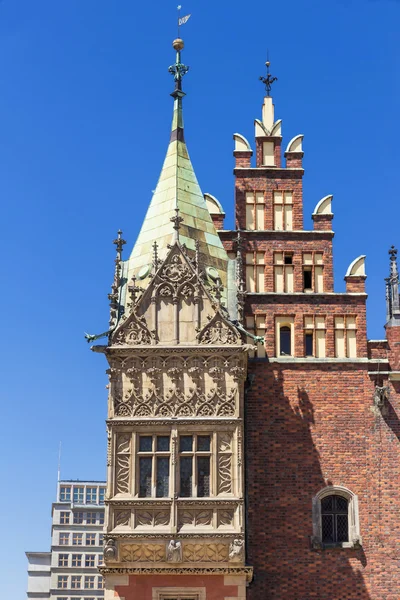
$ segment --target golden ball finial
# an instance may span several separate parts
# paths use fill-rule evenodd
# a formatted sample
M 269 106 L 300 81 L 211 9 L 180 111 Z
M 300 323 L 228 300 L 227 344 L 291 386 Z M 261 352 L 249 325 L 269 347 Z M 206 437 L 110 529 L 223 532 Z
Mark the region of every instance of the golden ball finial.
M 184 43 L 182 39 L 180 38 L 178 38 L 174 40 L 172 44 L 174 49 L 177 51 L 181 51 L 184 47 Z
M 269 60 L 265 63 L 268 68 L 270 65 L 270 61 Z

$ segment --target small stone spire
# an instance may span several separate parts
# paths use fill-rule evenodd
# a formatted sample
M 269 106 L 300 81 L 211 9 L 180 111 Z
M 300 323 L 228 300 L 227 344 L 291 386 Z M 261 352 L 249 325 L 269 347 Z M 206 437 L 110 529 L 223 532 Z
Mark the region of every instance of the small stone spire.
M 400 308 L 399 285 L 399 275 L 397 263 L 397 249 L 392 245 L 389 250 L 390 262 L 390 273 L 389 277 L 385 279 L 386 285 L 387 321 L 392 321 L 392 324 L 400 325 Z
M 122 237 L 122 231 L 118 229 L 117 238 L 112 242 L 116 247 L 115 270 L 113 283 L 111 287 L 111 292 L 108 296 L 110 303 L 110 327 L 116 323 L 118 317 L 119 299 L 119 288 L 121 280 L 121 265 L 123 246 L 127 243 Z
M 179 232 L 183 219 L 179 214 L 179 208 L 177 207 L 173 210 L 175 210 L 175 216 L 171 217 L 170 220 L 173 224 L 173 228 L 175 231 L 175 241 L 179 241 Z
M 239 323 L 243 324 L 244 320 L 244 308 L 246 292 L 246 288 L 244 276 L 243 261 L 242 253 L 243 249 L 243 244 L 240 230 L 238 230 L 237 234 L 236 243 L 237 247 L 236 256 L 236 274 L 237 296 L 237 307 L 238 319 Z

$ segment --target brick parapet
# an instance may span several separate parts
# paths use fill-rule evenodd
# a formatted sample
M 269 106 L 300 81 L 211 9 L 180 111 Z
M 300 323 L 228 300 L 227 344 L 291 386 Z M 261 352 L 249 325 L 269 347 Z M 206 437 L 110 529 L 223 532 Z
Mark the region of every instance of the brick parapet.
M 286 166 L 288 168 L 302 168 L 302 163 L 304 155 L 304 152 L 285 152 Z
M 314 227 L 314 230 L 320 231 L 325 230 L 331 230 L 332 226 L 333 214 L 320 214 L 322 215 L 316 214 L 312 214 L 313 223 Z
M 358 276 L 352 275 L 350 276 L 346 276 L 344 279 L 346 283 L 346 292 L 351 293 L 365 293 L 365 286 L 366 276 Z

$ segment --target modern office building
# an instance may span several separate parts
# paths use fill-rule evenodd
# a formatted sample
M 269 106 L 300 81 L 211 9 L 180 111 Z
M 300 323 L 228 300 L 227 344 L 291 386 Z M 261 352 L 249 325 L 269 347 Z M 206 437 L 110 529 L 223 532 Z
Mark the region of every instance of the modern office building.
M 97 481 L 81 481 L 65 480 L 58 483 L 57 500 L 52 506 L 52 535 L 50 552 L 27 552 L 28 564 L 28 587 L 27 598 L 59 600 L 93 600 L 104 597 L 103 580 L 98 569 L 103 563 L 103 544 L 105 483 Z

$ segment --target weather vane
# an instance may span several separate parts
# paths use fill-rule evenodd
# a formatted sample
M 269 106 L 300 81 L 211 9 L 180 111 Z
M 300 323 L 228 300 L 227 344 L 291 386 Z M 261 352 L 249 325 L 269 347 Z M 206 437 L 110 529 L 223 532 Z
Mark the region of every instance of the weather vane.
M 180 36 L 180 27 L 186 23 L 190 17 L 190 14 L 180 17 L 181 4 L 177 6 L 178 11 L 178 38 L 174 40 L 172 45 L 176 51 L 176 59 L 175 64 L 171 65 L 167 70 L 174 76 L 175 84 L 175 91 L 182 91 L 181 83 L 183 76 L 189 71 L 189 67 L 185 65 L 181 62 L 181 51 L 184 47 L 184 43 Z
M 259 79 L 264 83 L 266 91 L 267 91 L 267 96 L 270 96 L 271 87 L 274 82 L 278 80 L 278 78 L 274 76 L 271 75 L 269 70 L 270 64 L 270 62 L 268 58 L 265 64 L 267 68 L 267 73 L 266 77 L 264 77 L 260 76 Z

